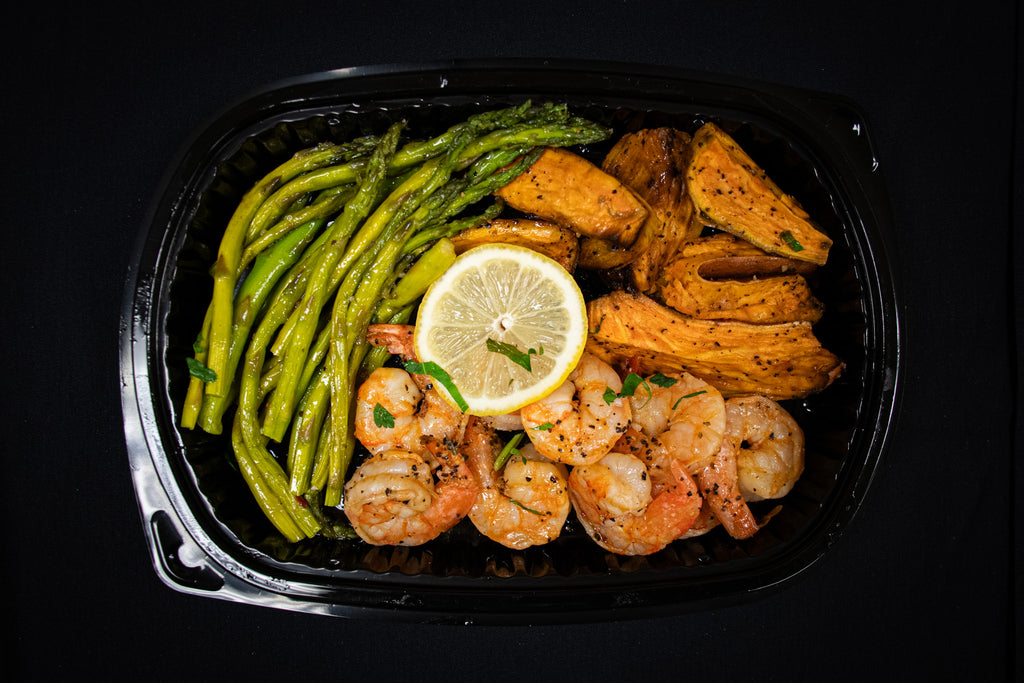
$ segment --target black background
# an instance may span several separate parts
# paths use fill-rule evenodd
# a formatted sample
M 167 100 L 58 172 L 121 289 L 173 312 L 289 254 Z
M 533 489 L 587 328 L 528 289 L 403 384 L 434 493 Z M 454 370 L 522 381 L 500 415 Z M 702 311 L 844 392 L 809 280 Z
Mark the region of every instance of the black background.
M 0 252 L 3 362 L 0 587 L 5 594 L 3 672 L 22 680 L 59 680 L 87 672 L 111 679 L 341 679 L 642 680 L 681 679 L 850 680 L 864 677 L 1001 680 L 1019 675 L 1020 533 L 1014 524 L 1021 469 L 1013 466 L 1021 425 L 1014 330 L 1022 306 L 1014 265 L 1023 250 L 1013 231 L 1021 222 L 1020 27 L 1015 2 L 932 3 L 544 2 L 364 2 L 77 4 L 60 9 L 25 2 L 6 14 L 2 133 L 4 245 Z M 697 69 L 835 93 L 859 103 L 873 131 L 892 206 L 905 370 L 897 431 L 859 514 L 825 559 L 780 592 L 744 604 L 665 618 L 571 626 L 432 626 L 312 616 L 185 595 L 163 586 L 150 563 L 128 470 L 118 377 L 118 319 L 130 254 L 148 205 L 179 148 L 220 110 L 272 81 L 340 67 L 484 57 L 602 59 Z

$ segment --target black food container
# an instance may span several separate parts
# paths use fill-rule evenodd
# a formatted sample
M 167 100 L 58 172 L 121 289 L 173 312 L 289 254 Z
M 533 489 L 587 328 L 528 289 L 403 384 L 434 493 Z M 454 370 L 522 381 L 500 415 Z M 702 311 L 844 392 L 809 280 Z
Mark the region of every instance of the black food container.
M 144 529 L 159 578 L 178 591 L 234 601 L 330 615 L 454 623 L 548 623 L 622 619 L 685 612 L 751 600 L 790 581 L 813 566 L 836 541 L 862 504 L 891 432 L 896 411 L 900 370 L 899 316 L 887 237 L 891 230 L 887 199 L 865 119 L 853 104 L 836 96 L 691 72 L 608 63 L 498 61 L 346 69 L 280 82 L 224 111 L 192 140 L 170 169 L 144 223 L 127 281 L 121 324 L 121 365 L 124 419 L 129 459 Z M 233 464 L 229 439 L 177 427 L 188 378 L 186 363 L 212 288 L 209 272 L 224 226 L 241 196 L 260 177 L 299 150 L 325 140 L 340 141 L 383 130 L 399 118 L 407 119 L 410 136 L 427 138 L 475 112 L 527 101 L 568 103 L 571 112 L 614 128 L 612 140 L 577 151 L 598 162 L 619 134 L 642 127 L 673 126 L 691 133 L 708 120 L 728 131 L 783 190 L 795 196 L 834 241 L 828 264 L 817 271 L 813 285 L 827 312 L 814 329 L 820 341 L 846 363 L 843 376 L 823 393 L 785 404 L 807 433 L 806 471 L 768 525 L 750 539 L 736 542 L 720 528 L 703 536 L 676 542 L 652 556 L 632 558 L 608 554 L 588 539 L 572 516 L 562 537 L 546 546 L 515 552 L 483 539 L 466 521 L 433 542 L 414 548 L 371 547 L 358 540 L 315 539 L 288 545 L 263 516 Z

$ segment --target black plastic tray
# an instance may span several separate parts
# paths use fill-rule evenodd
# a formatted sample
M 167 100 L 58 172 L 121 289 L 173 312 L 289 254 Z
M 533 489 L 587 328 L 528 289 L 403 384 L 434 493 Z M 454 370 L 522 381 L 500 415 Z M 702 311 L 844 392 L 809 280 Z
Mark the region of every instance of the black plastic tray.
M 896 414 L 900 343 L 897 291 L 888 257 L 889 208 L 867 124 L 857 107 L 841 97 L 708 74 L 611 63 L 497 61 L 355 68 L 307 76 L 272 85 L 223 112 L 191 141 L 169 171 L 145 221 L 127 282 L 122 318 L 121 364 L 126 441 L 144 529 L 158 576 L 171 588 L 191 594 L 321 614 L 457 623 L 546 623 L 621 619 L 681 612 L 749 600 L 786 584 L 816 563 L 836 541 L 861 504 L 885 447 Z M 310 540 L 293 546 L 283 542 L 263 516 L 234 468 L 228 439 L 176 428 L 187 379 L 185 363 L 210 294 L 209 269 L 230 211 L 253 182 L 296 151 L 321 141 L 379 132 L 399 117 L 408 119 L 410 136 L 427 137 L 473 112 L 530 100 L 566 102 L 573 112 L 613 127 L 617 134 L 644 126 L 671 125 L 691 132 L 708 119 L 726 128 L 784 190 L 794 195 L 835 241 L 828 264 L 817 273 L 816 292 L 828 308 L 815 333 L 847 365 L 844 375 L 823 394 L 786 404 L 807 432 L 807 470 L 774 519 L 752 539 L 736 542 L 719 529 L 701 537 L 677 542 L 655 555 L 635 559 L 607 554 L 586 537 L 573 519 L 560 540 L 543 547 L 511 552 L 477 535 L 467 522 L 420 548 L 373 548 L 358 541 Z M 608 146 L 596 145 L 581 151 L 598 161 Z

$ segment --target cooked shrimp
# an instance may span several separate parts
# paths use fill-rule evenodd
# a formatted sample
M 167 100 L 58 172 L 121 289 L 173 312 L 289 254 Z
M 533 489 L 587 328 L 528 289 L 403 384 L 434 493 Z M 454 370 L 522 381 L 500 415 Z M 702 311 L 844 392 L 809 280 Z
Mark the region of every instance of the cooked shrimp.
M 498 431 L 506 431 L 510 432 L 517 431 L 521 431 L 524 429 L 520 415 L 520 412 L 517 410 L 513 412 L 499 415 L 487 416 L 481 417 L 485 422 Z
M 731 397 L 726 403 L 727 420 L 726 435 L 736 450 L 739 490 L 747 501 L 780 498 L 789 492 L 803 471 L 804 463 L 805 440 L 802 430 L 790 414 L 776 402 L 763 396 Z
M 392 449 L 373 454 L 359 466 L 345 486 L 344 511 L 357 534 L 366 542 L 375 545 L 418 545 L 432 540 L 458 523 L 468 513 L 479 491 L 478 483 L 457 449 L 433 439 L 427 439 L 422 454 Z
M 664 448 L 671 456 L 681 460 L 690 475 L 695 475 L 709 465 L 720 448 L 726 425 L 725 402 L 719 391 L 709 384 L 685 372 L 665 375 L 676 381 L 670 386 L 664 387 L 649 383 L 638 388 L 630 399 L 633 425 L 642 431 L 656 445 Z
M 519 412 L 523 427 L 539 453 L 549 459 L 571 465 L 582 465 L 596 462 L 608 453 L 630 424 L 631 414 L 628 398 L 616 398 L 608 402 L 604 396 L 609 389 L 616 394 L 622 390 L 622 382 L 612 367 L 592 354 L 585 352 L 576 368 L 565 382 L 548 396 L 522 408 Z
M 422 451 L 421 442 L 425 436 L 458 444 L 461 440 L 467 417 L 445 399 L 434 387 L 432 378 L 426 375 L 412 375 L 404 370 L 390 367 L 382 367 L 372 372 L 358 389 L 355 413 L 355 436 L 372 453 L 390 449 L 401 449 L 416 452 Z M 368 326 L 367 341 L 378 346 L 386 346 L 389 352 L 407 360 L 416 360 L 413 339 L 414 326 L 397 324 L 377 324 Z M 386 426 L 393 419 L 394 426 Z
M 482 418 L 472 417 L 467 426 L 461 450 L 482 488 L 468 514 L 470 520 L 483 535 L 509 548 L 521 549 L 550 542 L 559 536 L 571 509 L 567 487 L 568 472 L 565 466 L 542 458 L 530 443 L 523 447 L 498 472 L 493 468 L 502 446 L 494 429 Z
M 375 346 L 386 346 L 390 353 L 401 357 L 406 360 L 417 360 L 414 348 L 414 337 L 415 325 L 380 323 L 367 326 L 366 341 Z
M 699 515 L 693 524 L 680 538 L 680 540 L 685 539 L 694 538 L 705 534 L 717 527 L 720 523 L 717 518 L 710 509 L 710 505 L 703 504 Z
M 656 437 L 649 437 L 632 425 L 613 448 L 613 452 L 628 453 L 642 460 L 649 470 L 667 467 L 675 459 L 671 454 Z M 698 515 L 691 527 L 679 538 L 684 539 L 702 535 L 719 525 L 718 519 L 707 504 L 702 504 Z
M 614 553 L 628 555 L 647 555 L 658 551 L 684 534 L 698 517 L 702 503 L 695 484 L 679 461 L 668 459 L 664 467 L 657 466 L 647 467 L 643 460 L 631 454 L 612 451 L 596 463 L 575 467 L 570 471 L 569 482 L 570 497 L 578 518 L 590 537 L 604 549 Z
M 422 441 L 426 436 L 457 443 L 461 441 L 466 418 L 459 410 L 447 402 L 433 386 L 429 376 L 413 375 L 400 368 L 382 367 L 375 370 L 358 389 L 354 422 L 356 438 L 372 453 L 395 449 L 417 452 L 423 451 Z
M 732 538 L 742 539 L 748 538 L 758 531 L 758 523 L 739 490 L 735 449 L 730 439 L 724 439 L 720 449 L 711 463 L 697 475 L 700 492 L 711 511 Z

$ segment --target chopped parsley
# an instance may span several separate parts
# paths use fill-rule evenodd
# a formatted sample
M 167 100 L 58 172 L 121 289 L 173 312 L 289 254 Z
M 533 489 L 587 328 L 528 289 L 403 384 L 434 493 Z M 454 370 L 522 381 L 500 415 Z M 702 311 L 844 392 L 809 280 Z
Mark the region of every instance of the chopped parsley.
M 486 341 L 486 347 L 488 351 L 502 354 L 518 365 L 522 367 L 529 372 L 532 372 L 531 355 L 543 355 L 543 347 L 536 349 L 531 348 L 524 352 L 514 345 L 489 338 Z
M 617 393 L 608 386 L 602 395 L 606 403 L 610 404 L 618 398 L 627 397 L 632 397 L 638 388 L 642 386 L 646 389 L 648 395 L 646 401 L 650 401 L 653 396 L 653 391 L 648 381 L 636 373 L 630 372 L 623 381 L 622 387 L 621 391 Z M 651 381 L 659 386 L 671 386 L 676 381 L 658 373 L 651 377 Z
M 385 407 L 378 403 L 376 403 L 373 410 L 373 417 L 375 426 L 379 427 L 392 429 L 395 425 L 395 421 L 394 417 Z
M 707 393 L 707 390 L 700 390 L 683 396 L 676 400 L 672 407 L 672 410 L 675 410 L 681 402 L 685 399 L 692 398 Z
M 493 467 L 496 471 L 501 469 L 513 455 L 519 454 L 518 445 L 526 434 L 523 432 L 518 432 L 505 444 L 495 461 Z
M 804 248 L 789 230 L 782 232 L 780 236 L 786 243 L 792 251 L 797 252 L 802 251 Z
M 674 385 L 678 380 L 665 375 L 660 372 L 657 372 L 649 378 L 648 378 L 651 383 L 663 388 L 668 388 Z
M 470 407 L 462 396 L 449 374 L 434 361 L 421 362 L 409 361 L 404 364 L 404 370 L 413 374 L 417 374 L 428 375 L 442 385 L 448 392 L 451 397 L 463 413 Z
M 211 383 L 216 381 L 217 377 L 216 372 L 212 370 L 202 363 L 194 358 L 188 357 L 186 361 L 190 375 L 200 380 L 205 383 Z
M 539 516 L 543 516 L 543 513 L 526 506 L 520 502 L 514 499 L 509 498 L 510 502 L 527 511 L 534 514 Z

